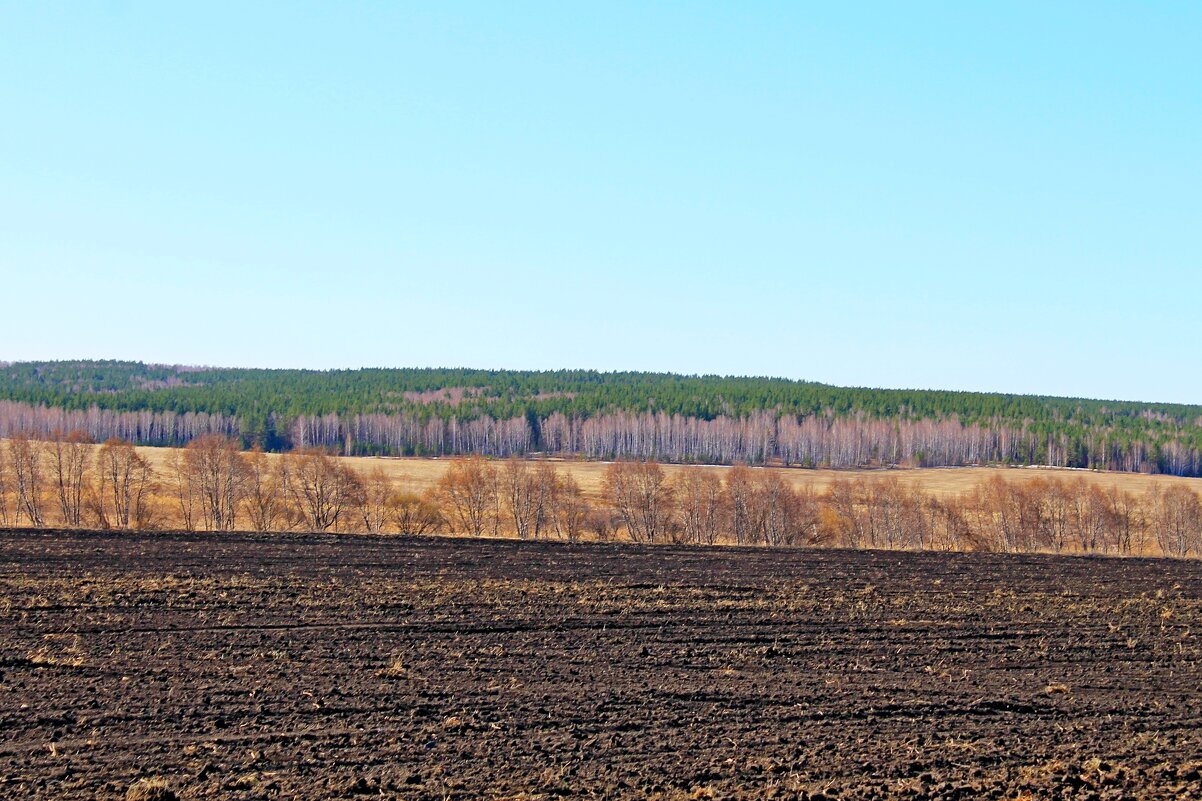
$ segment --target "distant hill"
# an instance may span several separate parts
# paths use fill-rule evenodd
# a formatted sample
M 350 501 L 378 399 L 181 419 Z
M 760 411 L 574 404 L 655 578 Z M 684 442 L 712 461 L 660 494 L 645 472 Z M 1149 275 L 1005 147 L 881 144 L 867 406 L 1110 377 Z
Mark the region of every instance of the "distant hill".
M 1202 472 L 1202 406 L 948 391 L 847 388 L 777 378 L 705 376 L 626 372 L 441 369 L 280 370 L 168 366 L 116 361 L 15 362 L 0 366 L 0 433 L 80 427 L 96 439 L 118 436 L 148 444 L 178 444 L 206 431 L 218 431 L 275 450 L 307 445 L 330 446 L 348 453 L 425 454 L 554 452 L 600 458 L 647 457 L 686 462 L 770 462 L 814 466 L 893 464 L 951 465 L 993 462 L 1088 467 L 1198 475 Z

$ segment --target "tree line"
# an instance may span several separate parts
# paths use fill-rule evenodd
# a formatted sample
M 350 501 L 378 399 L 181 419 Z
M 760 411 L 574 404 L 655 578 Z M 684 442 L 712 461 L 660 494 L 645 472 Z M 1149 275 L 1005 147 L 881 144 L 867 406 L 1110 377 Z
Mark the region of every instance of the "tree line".
M 468 419 L 427 417 L 406 413 L 298 415 L 268 438 L 278 451 L 317 447 L 344 455 L 447 456 L 473 454 L 504 457 L 514 455 L 580 456 L 592 459 L 647 459 L 686 464 L 775 464 L 806 467 L 947 466 L 998 464 L 1041 465 L 1193 476 L 1202 475 L 1202 447 L 1187 446 L 1174 439 L 1159 444 L 1106 429 L 1092 430 L 1000 421 L 967 423 L 954 416 L 946 419 L 885 419 L 825 414 L 801 418 L 760 411 L 744 417 L 695 418 L 658 412 L 617 412 L 576 419 L 556 412 L 545 418 L 517 417 L 499 420 L 484 415 Z M 94 440 L 123 439 L 140 445 L 181 446 L 198 437 L 214 434 L 238 440 L 242 446 L 269 449 L 257 436 L 245 435 L 240 417 L 207 412 L 119 411 L 97 408 L 69 409 L 0 400 L 0 437 L 26 432 L 45 437 L 57 430 L 81 430 Z
M 114 436 L 147 445 L 182 445 L 196 437 L 215 432 L 270 451 L 322 446 L 350 455 L 546 454 L 732 464 L 738 461 L 809 466 L 1023 464 L 1202 475 L 1202 406 L 944 391 L 843 388 L 785 379 L 582 371 L 491 371 L 460 369 L 267 370 L 172 367 L 110 361 L 16 363 L 0 366 L 0 434 L 80 428 L 99 442 Z
M 75 430 L 40 440 L 19 433 L 0 444 L 0 526 L 57 526 L 83 528 L 356 532 L 407 534 L 451 533 L 484 536 L 714 544 L 1031 552 L 1037 551 L 1188 556 L 1202 555 L 1202 499 L 1183 484 L 1157 485 L 1141 495 L 1116 487 L 1105 489 L 1080 477 L 1008 481 L 998 474 L 959 496 L 943 498 L 906 485 L 893 476 L 854 474 L 838 478 L 822 491 L 790 485 L 779 472 L 740 464 L 722 471 L 698 467 L 668 472 L 655 460 L 620 460 L 607 465 L 598 496 L 588 497 L 572 475 L 553 461 L 471 456 L 453 458 L 436 486 L 418 493 L 378 466 L 362 472 L 322 448 L 306 447 L 271 456 L 261 449 L 243 450 L 237 438 L 206 433 L 171 453 L 165 465 L 156 470 L 131 442 L 113 438 L 94 446 L 84 432 Z

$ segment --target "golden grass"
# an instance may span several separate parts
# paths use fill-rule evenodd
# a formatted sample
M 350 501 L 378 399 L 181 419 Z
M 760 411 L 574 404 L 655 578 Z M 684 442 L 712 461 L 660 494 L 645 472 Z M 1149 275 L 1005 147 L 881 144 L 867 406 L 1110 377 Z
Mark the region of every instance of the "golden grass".
M 1043 467 L 964 467 L 861 469 L 819 469 L 772 467 L 755 467 L 751 469 L 775 472 L 796 489 L 808 487 L 821 494 L 836 479 L 863 477 L 894 477 L 905 487 L 918 489 L 941 498 L 955 497 L 971 491 L 987 480 L 999 475 L 1007 481 L 1020 482 L 1056 478 L 1073 480 L 1079 478 L 1107 489 L 1115 487 L 1137 494 L 1142 494 L 1153 488 L 1180 484 L 1202 494 L 1202 478 L 1195 478 L 1122 472 Z M 435 485 L 449 467 L 453 457 L 355 457 L 339 457 L 362 474 L 380 467 L 403 489 L 419 492 Z M 590 501 L 601 498 L 602 479 L 609 462 L 558 458 L 550 460 L 560 469 L 574 477 Z M 181 448 L 140 446 L 136 450 L 148 460 L 161 479 L 171 474 L 171 467 Z M 671 478 L 688 469 L 714 472 L 721 477 L 732 468 L 727 466 L 663 464 L 664 470 Z M 280 458 L 280 454 L 266 454 L 272 460 Z
M 1041 478 L 1082 479 L 1107 489 L 1116 486 L 1133 493 L 1142 494 L 1153 487 L 1180 483 L 1202 493 L 1202 478 L 1186 478 L 1171 476 L 1039 467 L 969 467 L 850 470 L 763 467 L 752 469 L 776 472 L 796 488 L 810 487 L 821 493 L 836 479 L 863 476 L 894 477 L 906 487 L 913 487 L 942 498 L 957 496 L 971 491 L 984 481 L 997 475 L 1014 482 L 1025 482 Z M 381 467 L 401 488 L 420 492 L 436 484 L 448 468 L 452 458 L 404 457 L 340 457 L 362 473 Z M 555 466 L 574 477 L 590 500 L 600 500 L 602 481 L 608 462 L 554 459 Z M 139 451 L 161 475 L 167 475 L 176 448 L 141 447 Z M 711 471 L 721 476 L 731 469 L 724 466 L 663 465 L 670 477 L 687 470 Z
M 1114 486 L 1142 497 L 1152 488 L 1180 485 L 1202 494 L 1202 478 L 1195 478 L 1040 467 L 1009 467 L 910 468 L 844 470 L 771 467 L 755 467 L 751 470 L 774 472 L 796 489 L 809 488 L 819 495 L 838 479 L 893 478 L 902 485 L 942 499 L 950 499 L 970 493 L 989 480 L 999 477 L 1006 481 L 1020 483 L 1043 479 L 1081 480 L 1108 490 Z M 453 458 L 397 457 L 338 457 L 363 475 L 377 469 L 383 470 L 401 491 L 421 493 L 437 484 L 453 462 Z M 138 451 L 152 466 L 163 483 L 152 503 L 157 527 L 168 528 L 181 526 L 170 483 L 174 464 L 181 455 L 182 448 L 138 447 Z M 599 504 L 605 501 L 602 490 L 603 480 L 609 462 L 572 459 L 552 459 L 557 468 L 576 479 L 590 503 Z M 706 471 L 722 477 L 732 469 L 726 466 L 666 465 L 662 466 L 671 479 L 687 471 Z M 266 454 L 273 461 L 282 457 L 278 454 Z
M 165 780 L 161 778 L 156 777 L 148 779 L 141 779 L 127 789 L 126 801 L 177 801 L 178 797 Z

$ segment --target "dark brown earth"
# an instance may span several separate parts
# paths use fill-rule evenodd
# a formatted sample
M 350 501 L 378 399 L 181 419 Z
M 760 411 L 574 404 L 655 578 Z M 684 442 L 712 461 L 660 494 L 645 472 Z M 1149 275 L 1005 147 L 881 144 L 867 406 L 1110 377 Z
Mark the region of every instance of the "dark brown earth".
M 917 553 L 708 549 L 369 537 L 0 532 L 0 798 L 120 799 L 138 779 L 162 777 L 181 798 L 634 798 L 1169 799 L 1202 797 L 1202 645 L 1202 565 L 1197 562 Z

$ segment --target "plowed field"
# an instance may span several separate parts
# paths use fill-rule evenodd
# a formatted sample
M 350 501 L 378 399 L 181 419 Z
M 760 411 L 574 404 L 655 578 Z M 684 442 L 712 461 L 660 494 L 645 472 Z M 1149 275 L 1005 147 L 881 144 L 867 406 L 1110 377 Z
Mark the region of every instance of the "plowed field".
M 160 776 L 181 799 L 504 798 L 1174 799 L 1202 797 L 1202 565 L 1192 562 L 1036 556 L 587 545 L 445 538 L 0 532 L 0 798 L 122 799 L 135 780 Z

